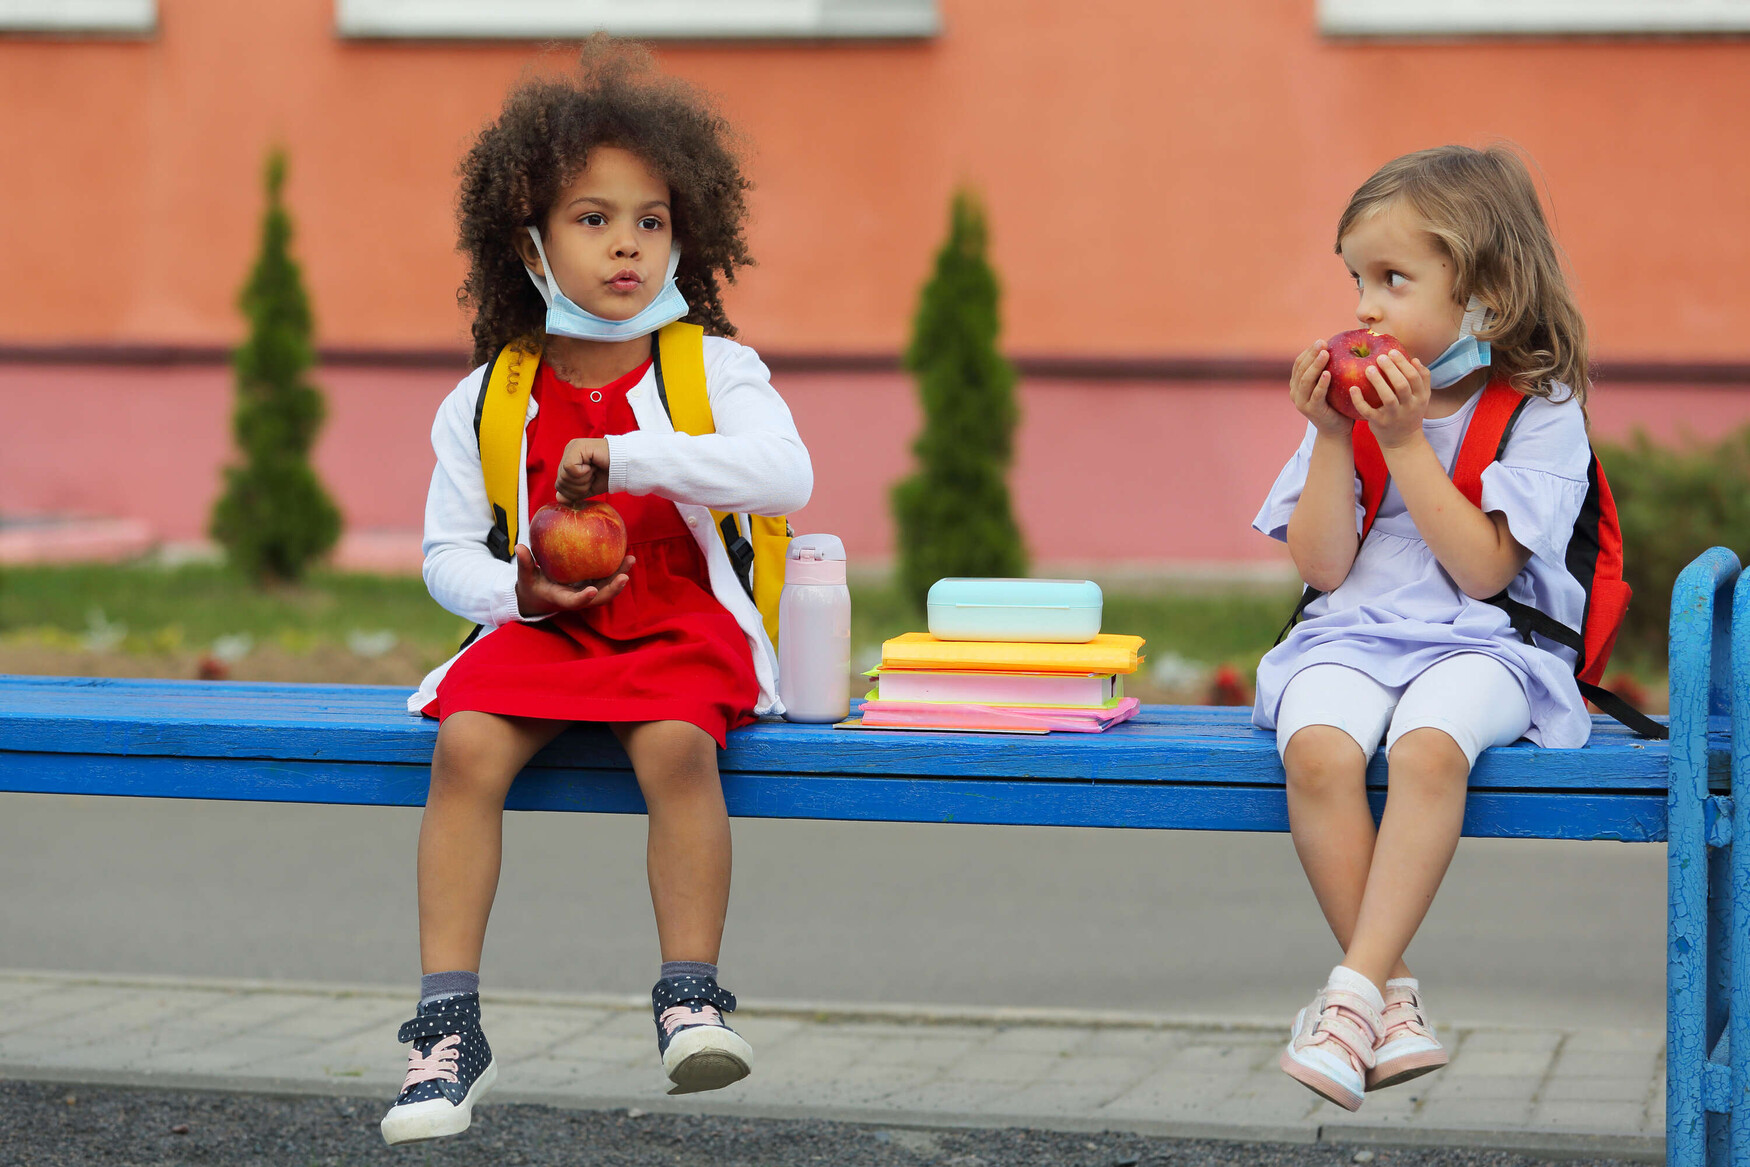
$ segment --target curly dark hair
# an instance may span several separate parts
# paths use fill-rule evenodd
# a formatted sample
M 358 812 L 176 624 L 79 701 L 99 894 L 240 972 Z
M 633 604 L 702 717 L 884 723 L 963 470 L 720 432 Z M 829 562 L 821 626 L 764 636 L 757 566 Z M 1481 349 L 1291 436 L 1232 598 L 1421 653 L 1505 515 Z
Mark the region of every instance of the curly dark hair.
M 716 336 L 736 335 L 722 304 L 722 281 L 734 282 L 738 268 L 752 264 L 745 237 L 747 182 L 728 125 L 701 94 L 678 80 L 657 75 L 647 51 L 599 35 L 586 44 L 575 75 L 524 79 L 510 94 L 497 120 L 482 130 L 460 166 L 459 249 L 469 257 L 469 270 L 457 300 L 473 313 L 474 363 L 489 361 L 508 342 L 541 338 L 546 308 L 512 243 L 528 225 L 543 226 L 547 213 L 596 147 L 615 146 L 642 157 L 670 186 L 674 241 L 682 253 L 675 281 L 691 308 L 686 319 Z

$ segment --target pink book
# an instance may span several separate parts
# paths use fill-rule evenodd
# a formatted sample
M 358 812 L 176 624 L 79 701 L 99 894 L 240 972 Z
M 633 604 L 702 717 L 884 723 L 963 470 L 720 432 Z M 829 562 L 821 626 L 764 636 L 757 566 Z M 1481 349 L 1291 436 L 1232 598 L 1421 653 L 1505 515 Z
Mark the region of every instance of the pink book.
M 1089 710 L 1003 707 L 982 705 L 876 700 L 865 701 L 861 708 L 863 725 L 879 728 L 946 729 L 983 728 L 1095 733 L 1132 718 L 1140 706 L 1138 698 L 1127 698 L 1109 708 Z
M 877 670 L 876 677 L 878 697 L 883 701 L 939 702 L 997 706 L 1056 706 L 1101 707 L 1122 696 L 1122 682 L 1112 674 L 1045 674 L 978 672 Z

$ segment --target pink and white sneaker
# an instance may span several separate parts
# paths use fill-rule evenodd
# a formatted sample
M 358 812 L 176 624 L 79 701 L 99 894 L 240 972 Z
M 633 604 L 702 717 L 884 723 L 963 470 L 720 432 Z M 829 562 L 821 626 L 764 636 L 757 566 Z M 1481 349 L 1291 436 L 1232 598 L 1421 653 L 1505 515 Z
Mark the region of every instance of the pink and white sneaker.
M 1288 1045 L 1278 1060 L 1281 1069 L 1318 1095 L 1350 1111 L 1358 1110 L 1364 1098 L 1369 1072 L 1375 1064 L 1375 1049 L 1385 1028 L 1382 1016 L 1384 1001 L 1377 989 L 1365 976 L 1339 965 L 1313 1002 L 1297 1015 Z
M 1375 1053 L 1375 1066 L 1367 1073 L 1367 1091 L 1382 1089 L 1410 1080 L 1447 1064 L 1450 1055 L 1436 1038 L 1432 1024 L 1427 1019 L 1420 995 L 1418 981 L 1414 978 L 1395 978 L 1387 982 L 1384 994 L 1385 1007 L 1382 1012 L 1384 1033 Z

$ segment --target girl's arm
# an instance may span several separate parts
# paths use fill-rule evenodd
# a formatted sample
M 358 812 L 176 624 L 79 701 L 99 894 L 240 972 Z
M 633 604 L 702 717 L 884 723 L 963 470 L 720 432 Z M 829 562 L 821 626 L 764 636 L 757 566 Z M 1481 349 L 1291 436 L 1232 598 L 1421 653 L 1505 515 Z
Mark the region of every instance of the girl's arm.
M 607 602 L 625 586 L 630 557 L 613 578 L 598 587 L 557 585 L 540 573 L 526 547 L 519 542 L 513 562 L 500 561 L 487 549 L 486 540 L 493 526 L 473 421 L 482 370 L 464 380 L 439 409 L 431 434 L 436 463 L 426 503 L 422 574 L 431 595 L 442 607 L 471 622 L 490 628 L 513 622 L 537 620 L 558 610 L 574 610 Z
M 1330 592 L 1342 583 L 1352 566 L 1360 543 L 1355 521 L 1355 475 L 1352 444 L 1352 422 L 1331 408 L 1326 398 L 1330 380 L 1326 367 L 1329 353 L 1321 339 L 1298 356 L 1291 373 L 1290 396 L 1297 409 L 1317 428 L 1305 485 L 1288 523 L 1287 545 L 1303 582 L 1319 591 Z
M 443 607 L 466 620 L 489 628 L 519 620 L 516 565 L 496 559 L 486 548 L 486 538 L 493 526 L 472 419 L 481 379 L 488 370 L 469 375 L 441 405 L 430 433 L 436 462 L 428 494 L 425 516 L 423 578 L 433 598 Z
M 717 510 L 772 515 L 789 513 L 803 508 L 812 493 L 812 463 L 787 406 L 771 386 L 769 372 L 752 350 L 731 342 L 706 338 L 707 385 L 716 433 L 704 435 L 642 431 L 607 437 L 608 490 L 654 495 L 682 503 L 707 506 Z
M 1428 370 L 1419 361 L 1391 352 L 1380 359 L 1368 375 L 1380 393 L 1381 407 L 1375 411 L 1359 400 L 1359 406 L 1379 442 L 1389 472 L 1405 502 L 1412 521 L 1442 567 L 1466 595 L 1482 601 L 1497 595 L 1523 570 L 1533 554 L 1511 535 L 1506 516 L 1499 512 L 1484 513 L 1458 490 L 1426 439 L 1421 426 L 1431 388 Z

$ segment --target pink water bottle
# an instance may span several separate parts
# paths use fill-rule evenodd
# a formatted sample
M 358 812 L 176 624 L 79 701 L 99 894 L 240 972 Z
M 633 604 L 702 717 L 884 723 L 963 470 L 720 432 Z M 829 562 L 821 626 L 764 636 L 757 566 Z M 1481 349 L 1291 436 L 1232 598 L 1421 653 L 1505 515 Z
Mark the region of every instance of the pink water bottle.
M 841 540 L 829 534 L 797 536 L 789 542 L 785 568 L 785 581 L 779 601 L 778 692 L 788 721 L 808 723 L 833 723 L 844 719 L 849 713 L 850 681 L 851 605 L 846 579 L 846 558 Z

